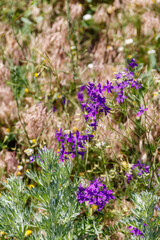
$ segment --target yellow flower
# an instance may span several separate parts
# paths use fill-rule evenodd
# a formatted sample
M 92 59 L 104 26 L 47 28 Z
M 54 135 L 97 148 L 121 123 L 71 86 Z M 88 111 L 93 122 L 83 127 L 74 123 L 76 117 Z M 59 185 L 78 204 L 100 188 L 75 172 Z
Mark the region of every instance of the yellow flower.
M 17 171 L 16 175 L 19 176 L 21 176 L 21 172 L 19 171 Z
M 61 97 L 61 95 L 58 95 L 59 100 Z
M 27 230 L 25 234 L 25 236 L 28 236 L 32 234 L 32 231 L 31 230 Z
M 76 132 L 78 130 L 77 127 L 73 127 L 73 131 Z
M 0 192 L 0 196 L 1 198 L 1 194 Z
M 8 180 L 5 180 L 6 185 L 8 182 Z
M 28 168 L 26 171 L 27 172 L 29 172 Z
M 114 6 L 109 6 L 107 9 L 107 13 L 110 14 L 112 14 L 114 12 L 115 8 Z
M 6 128 L 6 132 L 9 133 L 10 133 L 10 128 Z
M 84 173 L 82 172 L 78 174 L 80 175 L 78 176 L 84 176 Z
M 97 210 L 98 206 L 97 205 L 93 205 L 92 208 L 92 210 Z
M 93 133 L 91 134 L 95 136 L 96 133 L 95 132 L 91 132 Z
M 4 231 L 0 231 L 0 235 L 5 235 L 5 232 Z
M 36 144 L 36 139 L 32 139 L 32 143 Z
M 132 55 L 128 55 L 128 58 L 132 58 Z
M 28 88 L 25 88 L 25 93 L 28 93 L 29 92 Z
M 124 162 L 123 160 L 122 165 L 124 168 L 128 168 L 128 164 L 125 160 Z
M 158 93 L 159 92 L 155 92 L 153 93 L 155 98 L 156 96 L 157 98 Z
M 35 187 L 33 184 L 30 184 L 29 187 L 31 189 Z
M 40 75 L 37 73 L 35 73 L 34 76 L 37 77 Z

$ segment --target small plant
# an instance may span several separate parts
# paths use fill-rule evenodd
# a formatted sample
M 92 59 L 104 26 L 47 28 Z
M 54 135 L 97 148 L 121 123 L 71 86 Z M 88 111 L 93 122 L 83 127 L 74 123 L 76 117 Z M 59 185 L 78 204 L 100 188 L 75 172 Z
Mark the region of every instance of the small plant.
M 159 197 L 150 192 L 146 191 L 144 193 L 144 191 L 139 194 L 133 194 L 132 199 L 133 202 L 136 208 L 131 210 L 132 214 L 121 221 L 123 224 L 128 225 L 132 235 L 131 239 L 138 239 L 142 238 L 146 240 L 156 240 L 160 238 L 160 220 L 159 216 L 157 217 L 154 216 L 154 212 L 157 204 L 159 200 Z

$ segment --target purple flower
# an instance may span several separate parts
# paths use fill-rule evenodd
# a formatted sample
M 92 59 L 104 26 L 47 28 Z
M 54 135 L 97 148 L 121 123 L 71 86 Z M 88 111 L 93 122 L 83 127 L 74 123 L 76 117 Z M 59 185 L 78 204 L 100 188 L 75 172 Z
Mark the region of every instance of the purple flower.
M 82 86 L 79 93 L 77 94 L 78 96 L 79 101 L 81 102 L 82 108 L 84 110 L 88 113 L 84 115 L 86 123 L 89 119 L 91 121 L 90 126 L 92 126 L 94 130 L 96 130 L 98 121 L 99 115 L 100 114 L 104 112 L 106 116 L 110 111 L 110 109 L 106 104 L 106 100 L 104 96 L 102 95 L 106 88 L 110 93 L 113 88 L 113 87 L 109 81 L 107 81 L 107 86 L 106 86 L 102 88 L 101 84 L 99 83 L 97 87 L 94 83 L 89 82 L 87 86 Z M 81 90 L 85 90 L 83 89 L 87 89 L 88 98 L 86 102 L 82 103 L 83 101 L 83 94 Z
M 118 103 L 124 102 L 124 99 L 128 98 L 124 95 L 124 90 L 127 88 L 136 88 L 138 90 L 140 87 L 141 89 L 141 84 L 138 83 L 138 80 L 135 80 L 134 77 L 134 73 L 130 71 L 126 68 L 124 72 L 120 72 L 117 74 L 115 74 L 115 76 L 117 80 L 116 85 L 114 87 L 114 92 L 115 90 L 118 94 L 118 95 L 117 99 Z M 137 66 L 137 64 L 133 58 L 132 61 L 129 65 L 130 66 Z M 118 81 L 122 80 L 121 81 L 121 82 Z
M 107 90 L 108 93 L 112 93 L 112 89 L 114 89 L 113 85 L 112 87 L 112 81 L 110 84 L 108 80 L 107 79 L 107 85 L 104 86 L 102 90 L 103 91 L 107 89 Z
M 107 190 L 106 186 L 103 184 L 102 183 L 100 179 L 98 179 L 95 177 L 94 181 L 91 181 L 89 186 L 85 188 L 81 186 L 83 185 L 81 183 L 80 186 L 77 192 L 77 198 L 80 203 L 82 203 L 86 201 L 90 204 L 88 205 L 95 205 L 99 207 L 98 211 L 102 210 L 106 203 L 109 203 L 110 198 L 111 199 L 115 199 L 115 197 L 111 194 L 114 193 L 110 190 Z
M 128 183 L 132 180 L 133 176 L 134 175 L 126 173 L 127 179 L 127 183 Z
M 56 112 L 56 107 L 54 105 L 52 110 L 54 114 L 55 110 Z
M 150 166 L 142 163 L 141 162 L 139 159 L 137 162 L 137 164 L 134 164 L 131 169 L 132 171 L 132 173 L 126 173 L 127 179 L 127 183 L 129 183 L 132 179 L 133 177 L 134 179 L 134 175 L 136 178 L 135 174 L 138 174 L 136 175 L 141 176 L 145 173 L 149 173 Z M 135 170 L 137 171 L 134 171 Z
M 77 95 L 79 101 L 82 102 L 83 102 L 83 98 L 84 98 L 83 92 L 78 92 Z
M 76 154 L 80 155 L 82 158 L 83 160 L 83 157 L 86 151 L 86 142 L 91 140 L 94 136 L 95 135 L 89 134 L 88 133 L 85 135 L 80 135 L 79 131 L 78 131 L 75 133 L 64 134 L 62 133 L 62 129 L 59 130 L 61 131 L 57 131 L 56 136 L 58 142 L 61 143 L 61 148 L 59 153 L 61 154 L 60 156 L 60 160 L 65 161 L 63 160 L 67 159 L 67 155 L 71 154 L 72 158 L 74 158 Z
M 129 63 L 129 67 L 130 66 L 133 68 L 137 66 L 138 66 L 138 65 L 133 57 L 131 60 L 131 63 Z
M 35 161 L 35 157 L 34 156 L 30 156 L 29 159 L 30 159 L 30 163 L 33 163 L 31 162 Z
M 130 226 L 127 228 L 131 230 L 130 232 L 131 234 L 132 232 L 133 236 L 139 236 L 143 237 L 143 234 L 145 232 L 145 227 L 148 225 L 144 224 L 143 225 L 143 233 L 141 231 L 135 227 L 131 226 Z
M 147 108 L 145 108 L 144 110 L 143 105 L 139 108 L 139 112 L 137 112 L 137 116 L 142 116 L 140 115 L 145 114 L 143 113 L 149 109 Z

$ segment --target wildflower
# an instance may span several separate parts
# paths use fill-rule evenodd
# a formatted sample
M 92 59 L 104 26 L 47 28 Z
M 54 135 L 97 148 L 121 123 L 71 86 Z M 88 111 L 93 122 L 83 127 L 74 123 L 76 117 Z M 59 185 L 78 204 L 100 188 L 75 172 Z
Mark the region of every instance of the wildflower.
M 158 95 L 158 92 L 154 92 L 153 94 L 155 99 Z
M 137 115 L 138 117 L 142 115 L 143 114 L 145 114 L 143 113 L 149 109 L 147 108 L 146 107 L 144 110 L 143 105 L 139 108 L 139 112 L 138 110 L 136 117 Z
M 0 192 L 0 196 L 1 198 L 1 194 Z
M 59 133 L 58 130 L 56 134 L 57 141 L 61 143 L 61 148 L 59 152 L 60 154 L 60 158 L 63 162 L 66 158 L 67 159 L 66 155 L 71 154 L 72 154 L 72 158 L 74 158 L 76 154 L 81 155 L 83 159 L 83 157 L 86 151 L 85 147 L 86 145 L 86 141 L 90 141 L 94 136 L 92 134 L 80 135 L 79 131 L 78 130 L 74 133 L 69 132 L 68 134 L 64 134 L 63 135 L 62 130 L 61 128 Z M 68 151 L 65 150 L 68 148 Z
M 87 14 L 83 16 L 83 18 L 86 22 L 87 21 L 92 19 L 92 15 L 91 14 Z
M 107 46 L 107 52 L 114 50 L 113 49 L 113 47 L 111 46 Z
M 33 139 L 31 140 L 33 144 L 36 144 L 36 139 Z
M 27 230 L 25 234 L 26 237 L 32 234 L 32 231 L 31 230 Z
M 154 49 L 150 49 L 150 51 L 149 49 L 147 53 L 150 55 L 151 54 L 155 54 L 155 50 Z
M 80 175 L 78 176 L 84 176 L 84 173 L 82 172 L 78 174 Z
M 33 75 L 37 78 L 39 75 L 40 74 L 36 73 Z
M 108 80 L 107 79 L 107 85 L 104 86 L 103 90 L 107 89 L 108 94 L 109 93 L 112 93 L 112 89 L 114 89 L 113 85 L 112 87 L 112 81 L 110 84 Z
M 25 88 L 25 93 L 28 93 L 29 92 L 28 88 Z
M 97 210 L 98 206 L 97 205 L 93 205 L 92 208 L 92 210 Z
M 5 232 L 4 231 L 0 231 L 0 235 L 5 235 Z
M 31 156 L 33 153 L 33 149 L 30 148 L 23 151 L 29 156 Z
M 124 168 L 128 168 L 128 164 L 125 160 L 124 162 L 123 160 L 122 165 Z
M 93 63 L 89 63 L 88 66 L 88 68 L 92 69 L 94 67 Z
M 131 172 L 126 174 L 127 178 L 127 182 L 128 184 L 135 175 L 135 179 L 136 177 L 137 176 L 141 176 L 146 173 L 149 173 L 150 166 L 142 163 L 141 162 L 139 159 L 136 164 L 134 164 L 131 168 Z
M 31 163 L 35 160 L 34 156 L 30 156 L 29 159 L 30 159 L 30 163 Z
M 21 172 L 19 171 L 17 171 L 16 174 L 17 176 L 21 176 Z
M 135 227 L 131 226 L 130 226 L 127 228 L 131 230 L 130 233 L 133 233 L 133 236 L 139 236 L 143 237 L 143 234 L 145 232 L 145 227 L 148 225 L 144 224 L 143 225 L 143 233 L 141 231 Z
M 82 109 L 86 111 L 86 114 L 84 114 L 85 119 L 86 123 L 89 119 L 90 120 L 92 121 L 90 125 L 91 127 L 92 125 L 95 131 L 97 126 L 98 120 L 98 115 L 103 112 L 104 112 L 106 116 L 110 111 L 110 109 L 106 104 L 106 100 L 104 96 L 103 98 L 103 93 L 105 90 L 107 88 L 109 89 L 109 85 L 108 88 L 107 86 L 102 89 L 100 82 L 97 87 L 94 83 L 90 83 L 90 81 L 87 87 L 84 87 L 87 89 L 88 99 L 85 103 L 82 103 L 82 101 L 81 101 Z
M 129 38 L 131 39 L 126 39 L 125 42 L 126 45 L 128 45 L 132 43 L 133 43 L 133 39 Z
M 25 171 L 29 173 L 29 170 L 28 169 Z
M 113 6 L 109 6 L 107 9 L 107 13 L 110 14 L 111 14 L 115 11 L 115 7 Z
M 122 52 L 124 49 L 122 46 L 118 48 L 118 52 Z
M 132 58 L 130 64 L 129 62 L 129 67 L 130 65 L 133 69 L 135 66 L 139 66 L 138 65 L 135 60 L 136 59 Z
M 76 132 L 78 130 L 77 127 L 73 127 L 73 131 Z
M 10 128 L 6 128 L 6 132 L 9 133 L 10 133 Z
M 23 166 L 19 165 L 17 165 L 17 168 L 20 172 L 23 168 Z
M 115 75 L 115 76 L 117 80 L 116 85 L 114 87 L 114 92 L 115 90 L 118 94 L 118 96 L 116 100 L 118 101 L 118 103 L 124 102 L 124 98 L 125 99 L 128 97 L 124 95 L 124 91 L 125 89 L 130 87 L 132 88 L 136 88 L 137 90 L 142 87 L 141 86 L 141 85 L 138 81 L 138 79 L 136 80 L 135 81 L 134 76 L 133 72 L 132 72 L 127 69 L 126 68 L 124 72 L 120 72 L 116 74 Z M 128 64 L 132 67 L 138 66 L 137 65 L 137 64 L 134 59 L 132 59 L 130 64 Z M 122 79 L 122 80 L 124 81 L 120 82 L 118 81 Z
M 31 189 L 36 187 L 32 184 L 30 184 L 29 187 Z
M 81 183 L 77 193 L 77 198 L 80 203 L 86 202 L 85 201 L 89 203 L 89 205 L 96 205 L 98 209 L 98 211 L 102 210 L 106 203 L 109 203 L 110 198 L 111 199 L 115 199 L 115 197 L 111 194 L 114 193 L 110 190 L 107 191 L 106 185 L 102 184 L 101 180 L 100 180 L 95 177 L 94 181 L 91 181 L 89 186 L 85 188 L 83 186 L 82 188 L 82 183 Z

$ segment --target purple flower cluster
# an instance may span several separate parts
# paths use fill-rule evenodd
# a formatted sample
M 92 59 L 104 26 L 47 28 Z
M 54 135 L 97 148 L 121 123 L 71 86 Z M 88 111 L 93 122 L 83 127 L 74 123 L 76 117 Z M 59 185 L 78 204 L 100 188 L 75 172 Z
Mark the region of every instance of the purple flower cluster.
M 77 198 L 80 203 L 82 203 L 86 201 L 91 205 L 92 204 L 98 206 L 98 211 L 102 210 L 102 209 L 107 202 L 108 204 L 110 199 L 114 199 L 116 198 L 112 195 L 113 191 L 109 190 L 107 192 L 107 189 L 105 185 L 103 184 L 102 183 L 100 179 L 97 179 L 95 176 L 95 180 L 90 182 L 90 185 L 87 187 L 86 188 L 82 187 L 82 182 L 80 185 L 79 189 L 77 193 Z
M 78 130 L 76 133 L 74 133 L 64 134 L 62 131 L 62 129 L 59 129 L 61 130 L 56 132 L 56 137 L 58 142 L 61 143 L 61 148 L 59 152 L 60 154 L 60 160 L 65 161 L 63 160 L 67 159 L 67 155 L 72 154 L 72 158 L 74 158 L 76 154 L 81 155 L 83 159 L 83 157 L 86 151 L 86 141 L 89 141 L 95 136 L 91 134 L 81 135 L 80 134 Z M 65 150 L 67 149 L 68 151 Z
M 142 116 L 140 115 L 145 114 L 143 113 L 149 109 L 147 108 L 144 109 L 143 104 L 139 109 L 138 113 L 137 111 L 137 116 Z
M 110 111 L 110 109 L 106 104 L 106 100 L 104 96 L 103 97 L 103 92 L 107 89 L 108 92 L 111 92 L 113 88 L 113 86 L 107 80 L 107 84 L 106 86 L 102 88 L 100 82 L 97 87 L 94 83 L 89 83 L 87 87 L 83 86 L 81 87 L 79 92 L 78 95 L 78 99 L 80 100 L 82 107 L 82 109 L 86 111 L 87 113 L 88 114 L 84 114 L 85 120 L 87 123 L 88 119 L 91 120 L 90 126 L 92 126 L 95 131 L 97 129 L 98 121 L 98 117 L 100 113 L 104 112 L 106 116 Z M 83 103 L 83 90 L 86 89 L 87 91 L 88 97 L 87 101 Z
M 138 176 L 140 176 L 144 174 L 145 173 L 149 173 L 150 166 L 148 165 L 146 165 L 140 162 L 142 161 L 138 160 L 137 163 L 138 164 L 134 164 L 131 169 L 132 169 L 132 173 L 131 174 L 127 173 L 127 175 L 126 173 L 127 179 L 128 184 L 134 176 L 133 170 L 135 169 L 139 172 L 138 173 L 136 172 Z
M 137 66 L 138 66 L 138 65 L 135 60 L 136 59 L 132 58 L 130 64 L 129 62 L 129 66 L 133 68 Z
M 145 227 L 148 225 L 144 224 L 143 225 L 143 233 L 141 231 L 135 227 L 131 226 L 130 226 L 127 228 L 131 230 L 130 233 L 133 233 L 133 236 L 139 236 L 143 237 L 143 234 L 145 232 Z
M 130 87 L 132 88 L 136 88 L 137 90 L 142 87 L 141 86 L 140 82 L 139 84 L 137 79 L 136 81 L 134 78 L 134 73 L 127 69 L 126 68 L 124 72 L 120 72 L 117 74 L 115 74 L 116 80 L 117 80 L 116 85 L 115 87 L 114 85 L 114 92 L 115 90 L 118 94 L 118 96 L 116 100 L 117 100 L 119 104 L 121 101 L 123 104 L 124 100 L 128 97 L 124 95 L 124 91 L 125 89 Z M 131 60 L 131 64 L 130 62 L 129 66 L 137 66 L 139 65 L 135 63 L 137 62 L 132 62 Z M 119 82 L 117 81 L 121 80 L 123 81 Z

